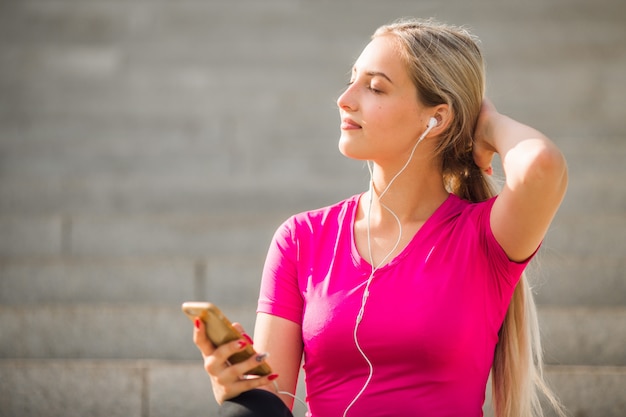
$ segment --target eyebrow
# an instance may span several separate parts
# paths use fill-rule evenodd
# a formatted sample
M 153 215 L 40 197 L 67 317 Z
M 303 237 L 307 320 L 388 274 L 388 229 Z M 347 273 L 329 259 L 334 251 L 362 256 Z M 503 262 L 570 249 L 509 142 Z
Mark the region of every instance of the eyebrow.
M 365 73 L 367 74 L 367 75 L 372 77 L 379 76 L 380 76 L 386 79 L 386 80 L 392 84 L 393 84 L 393 82 L 385 73 L 377 71 L 370 71 Z
M 377 71 L 368 71 L 364 73 L 371 77 L 379 76 L 385 78 L 389 83 L 394 84 L 392 80 L 383 72 Z M 352 72 L 356 72 L 356 67 L 355 69 L 354 67 Z

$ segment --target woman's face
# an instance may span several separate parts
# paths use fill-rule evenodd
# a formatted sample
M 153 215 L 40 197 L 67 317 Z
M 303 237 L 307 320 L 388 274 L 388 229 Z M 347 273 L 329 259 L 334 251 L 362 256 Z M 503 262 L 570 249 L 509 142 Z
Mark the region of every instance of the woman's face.
M 400 57 L 397 41 L 392 36 L 382 36 L 374 39 L 367 45 L 353 67 L 351 78 L 347 90 L 337 99 L 341 120 L 341 135 L 339 143 L 340 151 L 347 157 L 363 160 L 370 160 L 378 162 L 392 161 L 400 157 L 404 161 L 414 145 L 426 128 L 429 117 L 427 110 L 418 100 L 416 87 L 411 80 L 404 64 Z

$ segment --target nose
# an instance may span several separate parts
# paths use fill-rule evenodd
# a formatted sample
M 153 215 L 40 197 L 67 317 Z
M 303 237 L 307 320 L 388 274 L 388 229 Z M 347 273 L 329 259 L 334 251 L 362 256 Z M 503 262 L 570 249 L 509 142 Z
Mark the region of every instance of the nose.
M 354 111 L 357 106 L 356 101 L 353 90 L 354 84 L 350 84 L 345 90 L 337 99 L 337 105 L 340 109 L 348 111 Z

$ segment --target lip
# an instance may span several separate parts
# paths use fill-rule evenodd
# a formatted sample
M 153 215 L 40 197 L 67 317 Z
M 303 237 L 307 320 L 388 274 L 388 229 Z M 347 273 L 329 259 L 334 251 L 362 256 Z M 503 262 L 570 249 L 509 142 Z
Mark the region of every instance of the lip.
M 361 129 L 361 126 L 350 118 L 343 118 L 341 124 L 341 129 L 344 130 L 350 130 Z

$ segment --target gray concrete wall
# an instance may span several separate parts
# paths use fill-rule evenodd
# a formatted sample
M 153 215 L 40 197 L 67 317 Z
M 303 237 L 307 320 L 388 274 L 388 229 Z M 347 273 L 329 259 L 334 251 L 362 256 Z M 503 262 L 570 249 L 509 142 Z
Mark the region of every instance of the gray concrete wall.
M 488 94 L 500 110 L 543 130 L 563 149 L 570 167 L 570 187 L 562 208 L 530 273 L 537 293 L 550 381 L 573 416 L 614 417 L 626 415 L 626 332 L 626 253 L 626 164 L 626 4 L 622 0 L 428 1 L 183 0 L 179 1 L 0 0 L 0 416 L 106 416 L 216 415 L 210 387 L 192 342 L 190 322 L 180 313 L 180 302 L 206 298 L 219 304 L 232 318 L 251 328 L 261 266 L 269 240 L 278 224 L 291 213 L 328 204 L 367 188 L 367 171 L 362 164 L 343 158 L 337 150 L 338 116 L 335 101 L 345 85 L 351 65 L 377 26 L 403 16 L 434 17 L 450 23 L 466 25 L 480 37 L 487 62 Z

